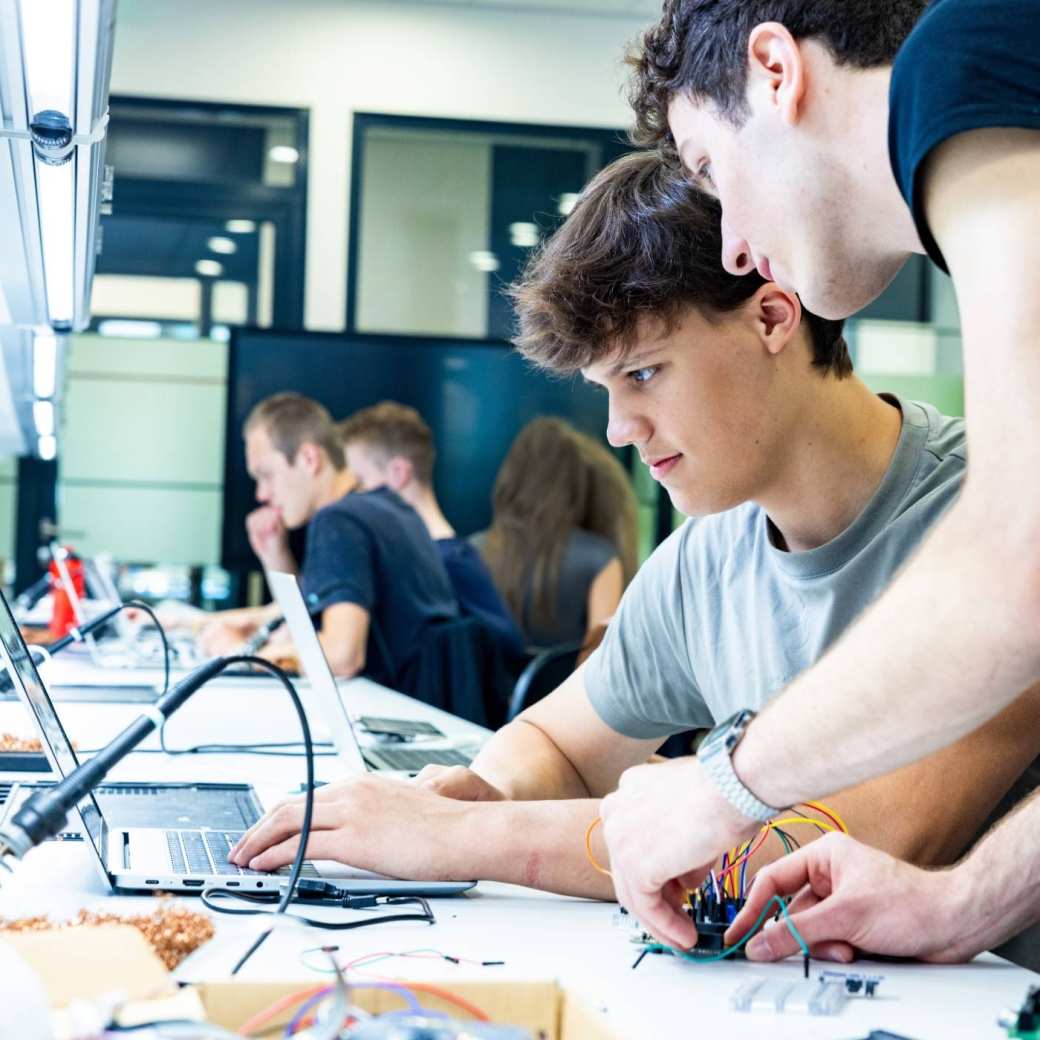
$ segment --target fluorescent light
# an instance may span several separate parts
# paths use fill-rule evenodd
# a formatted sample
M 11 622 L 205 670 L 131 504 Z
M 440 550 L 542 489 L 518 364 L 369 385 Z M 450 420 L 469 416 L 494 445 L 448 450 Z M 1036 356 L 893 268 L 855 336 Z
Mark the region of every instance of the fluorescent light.
M 564 193 L 559 196 L 557 208 L 560 215 L 567 216 L 572 212 L 577 202 L 579 197 L 578 193 Z
M 151 339 L 160 338 L 163 329 L 159 322 L 151 321 L 140 321 L 124 319 L 107 319 L 99 322 L 97 330 L 100 335 L 108 337 L 143 339 Z
M 226 325 L 213 325 L 210 330 L 209 337 L 210 341 L 226 343 L 230 341 L 231 329 Z
M 232 239 L 221 236 L 215 236 L 208 239 L 207 244 L 208 249 L 215 253 L 229 255 L 237 251 L 237 245 Z
M 37 448 L 37 452 L 40 459 L 46 461 L 54 460 L 56 456 L 56 438 L 52 435 L 47 435 L 38 437 Z
M 38 434 L 42 437 L 53 436 L 55 428 L 54 423 L 54 404 L 50 401 L 34 401 L 33 406 L 33 417 Z
M 536 224 L 529 222 L 516 222 L 509 225 L 509 232 L 512 245 L 523 248 L 530 248 L 536 246 L 540 239 L 540 233 Z
M 48 315 L 53 326 L 70 327 L 74 316 L 74 207 L 75 163 L 70 161 L 55 167 L 36 158 L 34 164 L 36 175 L 37 193 Z
M 217 261 L 210 259 L 200 259 L 195 263 L 194 268 L 196 272 L 200 275 L 208 277 L 218 277 L 222 275 L 224 271 L 223 265 Z
M 268 158 L 273 162 L 285 164 L 295 164 L 299 159 L 299 151 L 294 147 L 283 145 L 277 145 L 270 148 L 268 152 Z
M 67 116 L 72 124 L 74 117 L 74 81 L 76 60 L 77 2 L 72 0 L 21 0 L 19 4 L 24 58 L 31 110 L 30 118 L 46 110 L 57 111 Z
M 56 388 L 57 346 L 57 341 L 54 335 L 48 332 L 37 332 L 34 338 L 33 345 L 33 381 L 34 395 L 38 398 L 50 398 L 54 396 Z
M 226 221 L 225 226 L 225 230 L 234 234 L 250 234 L 256 232 L 256 224 L 253 220 L 237 218 Z
M 496 255 L 492 252 L 484 250 L 478 250 L 470 253 L 468 257 L 470 264 L 478 270 L 483 272 L 490 273 L 498 270 L 501 265 Z

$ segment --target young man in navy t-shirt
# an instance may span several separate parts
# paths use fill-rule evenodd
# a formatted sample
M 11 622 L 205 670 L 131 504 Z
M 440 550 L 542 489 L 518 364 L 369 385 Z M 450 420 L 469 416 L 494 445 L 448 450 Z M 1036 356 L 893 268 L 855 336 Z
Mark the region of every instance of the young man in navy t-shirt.
M 733 273 L 757 272 L 800 294 L 805 307 L 829 319 L 849 316 L 879 295 L 912 253 L 925 253 L 953 278 L 962 324 L 971 471 L 960 498 L 892 586 L 820 663 L 797 679 L 769 710 L 706 741 L 702 758 L 631 770 L 602 807 L 617 894 L 658 937 L 676 946 L 693 942 L 693 929 L 674 897 L 718 855 L 755 831 L 768 812 L 887 772 L 947 745 L 994 715 L 1040 677 L 1040 293 L 1040 19 L 1031 0 L 669 0 L 660 23 L 648 31 L 633 58 L 637 137 L 676 149 L 691 176 L 722 204 L 723 264 Z M 966 956 L 1038 917 L 1040 799 L 989 837 L 963 868 L 978 886 L 963 900 L 957 879 L 917 874 L 849 842 L 827 840 L 775 867 L 753 888 L 755 913 L 773 885 L 790 892 L 813 878 L 826 904 L 805 914 L 800 926 L 810 941 L 844 940 L 831 952 L 848 957 L 851 944 L 877 951 L 938 957 Z M 790 951 L 781 927 L 748 944 L 748 955 L 769 957 Z M 911 896 L 937 913 L 905 914 L 906 899 L 874 900 L 884 890 Z M 955 900 L 977 914 L 1000 903 L 983 921 L 942 912 Z M 958 941 L 918 921 L 957 920 Z
M 283 392 L 258 404 L 244 423 L 247 468 L 256 482 L 256 497 L 261 506 L 247 518 L 250 543 L 266 570 L 297 572 L 297 563 L 289 548 L 288 531 L 306 526 L 305 551 L 298 578 L 311 613 L 320 618 L 319 639 L 334 674 L 345 677 L 363 673 L 385 685 L 398 686 L 417 652 L 429 623 L 458 616 L 457 606 L 445 569 L 421 519 L 412 508 L 388 490 L 360 491 L 356 476 L 346 468 L 342 448 L 329 412 L 317 402 L 297 394 Z M 202 634 L 203 646 L 211 652 L 221 652 L 240 643 L 279 612 L 274 605 L 219 614 Z
M 339 423 L 338 429 L 348 466 L 365 490 L 388 488 L 413 507 L 425 524 L 441 556 L 454 590 L 462 615 L 475 618 L 493 635 L 508 662 L 520 664 L 524 657 L 524 637 L 498 592 L 491 574 L 476 548 L 467 539 L 459 537 L 441 509 L 433 484 L 433 469 L 436 453 L 432 432 L 417 410 L 397 402 L 385 401 L 361 410 Z

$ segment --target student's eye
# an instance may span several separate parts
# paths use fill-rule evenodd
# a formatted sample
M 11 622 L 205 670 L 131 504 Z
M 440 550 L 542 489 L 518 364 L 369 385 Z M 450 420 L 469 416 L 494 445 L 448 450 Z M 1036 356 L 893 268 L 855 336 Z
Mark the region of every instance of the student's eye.
M 638 386 L 642 386 L 647 384 L 651 380 L 658 370 L 658 366 L 648 366 L 631 371 L 627 374 L 629 379 Z

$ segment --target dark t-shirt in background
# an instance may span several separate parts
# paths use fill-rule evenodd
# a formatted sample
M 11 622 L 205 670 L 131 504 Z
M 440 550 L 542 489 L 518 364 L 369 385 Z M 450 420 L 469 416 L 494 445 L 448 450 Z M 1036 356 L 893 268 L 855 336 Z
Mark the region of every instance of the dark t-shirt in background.
M 476 619 L 492 632 L 497 642 L 511 661 L 524 655 L 524 640 L 519 628 L 513 620 L 499 594 L 489 570 L 474 546 L 465 539 L 454 537 L 435 540 L 456 596 L 461 614 Z
M 308 524 L 301 585 L 309 610 L 315 615 L 338 603 L 354 603 L 370 612 L 370 627 L 364 674 L 391 687 L 418 649 L 424 631 L 431 622 L 458 616 L 455 596 L 437 548 L 417 512 L 387 488 L 367 492 L 353 492 L 318 511 Z
M 586 634 L 588 622 L 588 596 L 591 585 L 600 572 L 619 554 L 609 540 L 583 529 L 575 528 L 570 533 L 561 557 L 555 599 L 555 615 L 550 623 L 538 623 L 532 618 L 533 574 L 529 578 L 522 629 L 528 647 L 544 648 L 582 641 Z M 470 541 L 478 550 L 482 550 L 488 531 L 473 534 Z
M 895 179 L 912 212 L 921 241 L 931 259 L 946 272 L 946 263 L 925 219 L 920 179 L 924 161 L 933 149 L 958 133 L 992 127 L 1040 129 L 1040 7 L 1035 0 L 936 0 L 928 8 L 896 56 L 890 87 L 889 154 Z

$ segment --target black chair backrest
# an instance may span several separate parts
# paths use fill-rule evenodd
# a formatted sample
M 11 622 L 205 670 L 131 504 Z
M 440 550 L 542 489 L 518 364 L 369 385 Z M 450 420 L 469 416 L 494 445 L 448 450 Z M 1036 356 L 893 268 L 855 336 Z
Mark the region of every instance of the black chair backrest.
M 460 618 L 431 625 L 424 636 L 419 652 L 407 668 L 401 690 L 433 706 L 477 724 L 494 729 L 503 723 L 510 694 L 512 676 L 503 659 L 502 651 L 492 632 L 475 618 Z
M 584 646 L 584 642 L 578 641 L 548 648 L 537 653 L 520 675 L 515 684 L 505 720 L 512 721 L 518 714 L 550 693 L 572 674 L 576 666 L 578 657 Z

